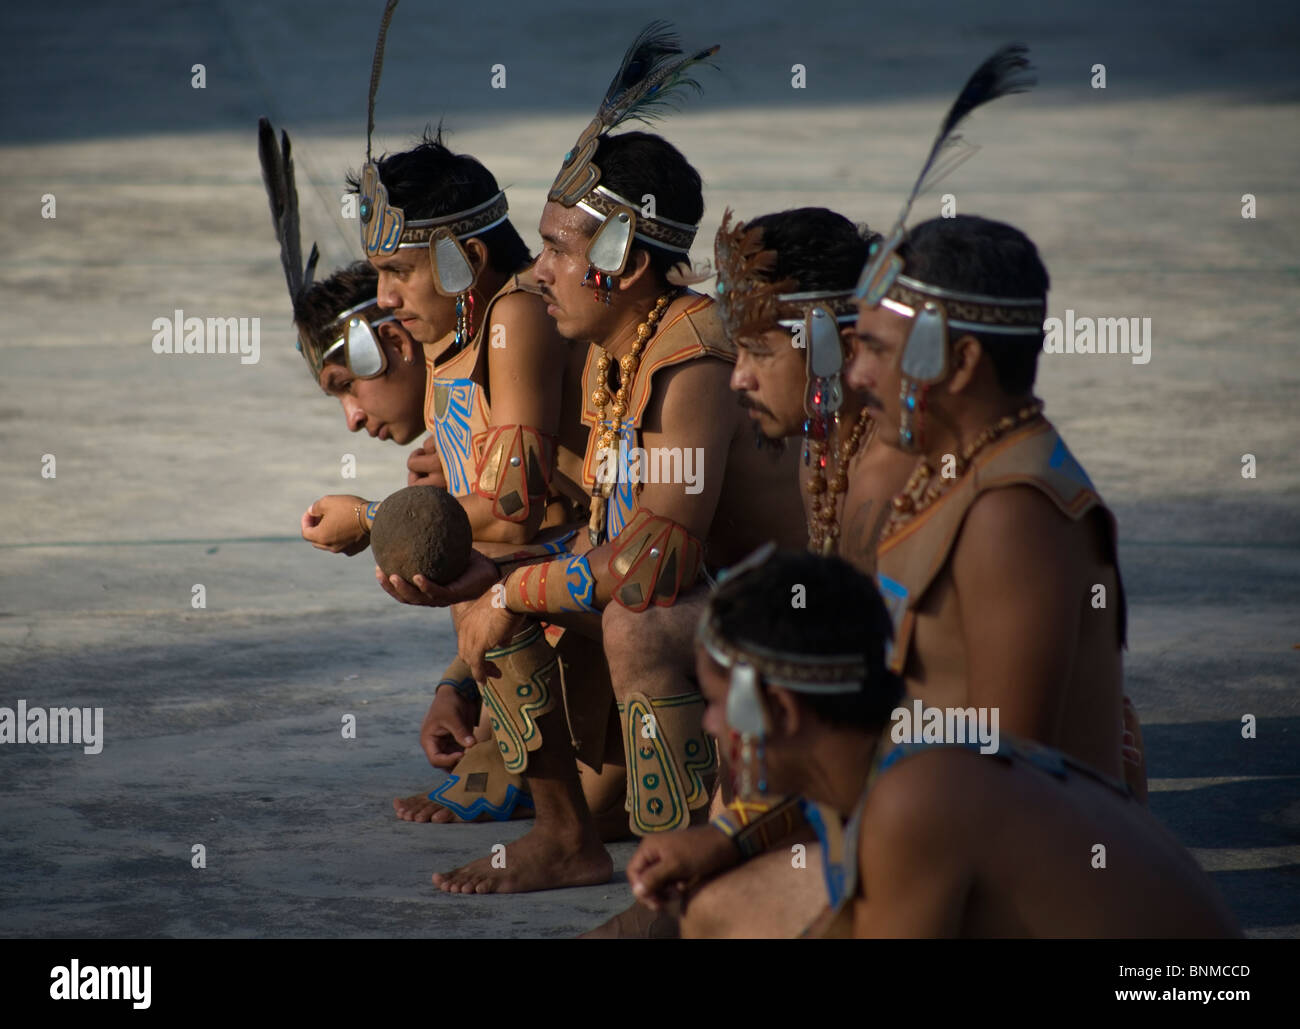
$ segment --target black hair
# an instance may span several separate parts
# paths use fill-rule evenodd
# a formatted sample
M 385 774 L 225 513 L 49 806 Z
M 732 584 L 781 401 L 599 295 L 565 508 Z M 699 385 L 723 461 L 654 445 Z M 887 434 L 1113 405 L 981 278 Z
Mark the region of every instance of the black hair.
M 884 604 L 872 581 L 840 558 L 819 556 L 804 552 L 779 552 L 759 567 L 719 586 L 710 603 L 721 636 L 743 648 L 746 643 L 797 655 L 820 656 L 836 654 L 862 655 L 867 671 L 858 691 L 844 694 L 798 693 L 798 699 L 824 721 L 873 732 L 887 724 L 904 691 L 902 680 L 885 666 L 885 648 L 892 635 L 892 624 Z
M 325 351 L 338 335 L 326 332 L 340 313 L 368 301 L 374 301 L 377 291 L 377 271 L 366 261 L 357 261 L 314 283 L 294 300 L 294 320 L 303 336 L 315 345 L 318 353 Z M 344 350 L 336 351 L 341 361 Z
M 600 138 L 591 161 L 601 170 L 600 184 L 618 194 L 640 209 L 646 194 L 654 197 L 654 214 L 680 223 L 695 225 L 702 219 L 704 208 L 701 177 L 698 172 L 674 146 L 658 135 L 640 131 L 630 131 Z M 651 270 L 664 282 L 670 269 L 686 260 L 686 255 L 645 244 L 638 239 L 635 245 L 648 253 Z
M 776 251 L 776 264 L 767 277 L 769 281 L 796 280 L 799 291 L 839 291 L 854 288 L 866 262 L 869 246 L 882 238 L 865 226 L 856 226 L 843 216 L 824 208 L 806 207 L 761 216 L 748 221 L 746 228 L 761 228 L 763 249 Z
M 904 262 L 904 274 L 942 288 L 1006 298 L 1045 299 L 1051 283 L 1034 243 L 1021 231 L 1004 223 L 972 215 L 961 215 L 951 218 L 935 218 L 917 225 L 907 235 L 897 252 Z M 1028 394 L 1033 388 L 1043 336 L 1011 337 L 997 333 L 962 332 L 976 337 L 993 364 L 1000 387 L 1013 397 Z
M 470 155 L 453 153 L 442 141 L 440 126 L 432 136 L 427 129 L 417 145 L 406 151 L 382 156 L 377 161 L 381 181 L 387 190 L 390 204 L 403 210 L 408 222 L 440 217 L 476 207 L 492 198 L 500 190 L 496 178 L 483 164 Z M 508 218 L 501 224 L 476 235 L 488 249 L 490 268 L 502 274 L 513 274 L 532 259 L 529 250 Z M 350 172 L 345 181 L 350 192 L 359 190 L 359 176 Z

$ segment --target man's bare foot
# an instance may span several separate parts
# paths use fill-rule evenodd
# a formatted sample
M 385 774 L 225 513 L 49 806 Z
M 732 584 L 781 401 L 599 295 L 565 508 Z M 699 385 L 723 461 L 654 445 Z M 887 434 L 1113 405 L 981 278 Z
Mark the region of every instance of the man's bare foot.
M 656 912 L 639 903 L 634 903 L 631 907 L 594 929 L 580 935 L 578 939 L 680 939 L 680 919 L 676 911 L 663 910 Z
M 442 824 L 453 822 L 457 820 L 450 810 L 439 803 L 430 799 L 427 793 L 418 793 L 412 796 L 393 798 L 393 807 L 399 819 L 414 822 L 430 822 Z
M 466 821 L 440 803 L 430 799 L 426 792 L 392 800 L 395 812 L 399 818 L 406 821 L 435 823 L 439 824 L 462 823 Z M 520 802 L 511 812 L 510 820 L 534 817 L 533 808 Z M 485 822 L 497 820 L 487 813 L 475 818 L 475 822 Z
M 552 832 L 543 833 L 536 828 L 523 837 L 488 856 L 446 874 L 433 874 L 432 881 L 442 891 L 452 893 L 503 893 L 526 892 L 565 887 L 602 884 L 613 878 L 613 861 L 595 834 L 587 838 Z

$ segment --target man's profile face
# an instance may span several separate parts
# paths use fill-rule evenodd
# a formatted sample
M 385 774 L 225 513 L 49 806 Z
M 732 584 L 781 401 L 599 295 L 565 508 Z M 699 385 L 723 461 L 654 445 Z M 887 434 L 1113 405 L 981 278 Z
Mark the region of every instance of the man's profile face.
M 730 690 L 730 673 L 711 658 L 703 647 L 697 645 L 695 655 L 697 677 L 702 695 L 707 703 L 702 725 L 718 742 L 719 748 L 738 787 L 740 779 L 738 740 L 726 718 L 727 701 Z M 795 777 L 790 775 L 789 763 L 796 755 L 792 748 L 783 741 L 769 738 L 764 746 L 764 769 L 769 794 L 794 792 Z
M 801 434 L 805 418 L 804 397 L 806 390 L 806 349 L 794 347 L 794 336 L 787 330 L 775 325 L 764 333 L 736 338 L 737 358 L 730 381 L 731 389 L 738 394 L 740 403 L 765 437 L 775 440 Z
M 455 299 L 441 296 L 434 286 L 430 255 L 427 247 L 411 247 L 397 250 L 393 255 L 372 257 L 369 262 L 378 272 L 377 296 L 379 305 L 387 309 L 398 319 L 398 324 L 419 343 L 435 343 L 454 331 L 456 326 Z
M 324 392 L 340 400 L 348 430 L 354 432 L 365 430 L 374 438 L 406 444 L 417 438 L 424 429 L 425 363 L 419 347 L 405 332 L 391 322 L 376 328 L 388 362 L 385 372 L 374 379 L 358 379 L 344 364 L 328 361 L 320 372 L 319 383 Z
M 881 307 L 872 308 L 859 302 L 858 318 L 851 340 L 851 355 L 845 367 L 843 378 L 846 386 L 860 395 L 878 427 L 877 431 L 882 441 L 891 446 L 899 447 L 900 402 L 901 376 L 899 362 L 903 346 L 913 321 Z
M 544 207 L 539 227 L 543 247 L 534 267 L 534 276 L 548 305 L 547 312 L 555 321 L 558 333 L 566 339 L 582 342 L 603 340 L 611 308 L 596 300 L 596 292 L 591 285 L 581 285 L 589 267 L 586 251 L 598 222 L 579 208 L 569 208 L 549 200 Z

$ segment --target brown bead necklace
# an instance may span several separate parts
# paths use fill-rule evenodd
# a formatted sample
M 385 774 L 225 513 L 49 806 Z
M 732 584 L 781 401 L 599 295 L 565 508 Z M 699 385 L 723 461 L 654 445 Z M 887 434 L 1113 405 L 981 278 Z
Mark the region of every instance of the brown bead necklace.
M 619 359 L 620 380 L 612 398 L 608 387 L 611 356 L 602 346 L 596 364 L 596 388 L 592 391 L 591 400 L 597 411 L 594 431 L 598 431 L 597 456 L 603 451 L 616 451 L 633 381 L 645 346 L 655 332 L 664 313 L 680 292 L 675 289 L 659 297 L 644 321 L 638 325 L 631 350 Z M 603 543 L 606 530 L 606 509 L 618 477 L 616 463 L 612 475 L 604 482 L 598 474 L 592 492 L 593 504 L 587 533 L 593 547 Z M 608 428 L 601 428 L 607 417 L 611 420 Z
M 1036 400 L 1013 415 L 1004 416 L 986 428 L 957 458 L 955 473 L 952 477 L 937 476 L 926 457 L 921 458 L 902 491 L 893 498 L 889 517 L 880 534 L 878 542 L 882 542 L 932 505 L 965 475 L 973 458 L 981 451 L 1006 434 L 1041 417 L 1044 406 L 1042 401 Z
M 849 465 L 861 445 L 863 449 L 871 443 L 876 427 L 867 409 L 863 406 L 848 437 L 840 447 L 833 476 L 828 481 L 825 458 L 828 448 L 828 440 L 810 440 L 809 450 L 815 469 L 806 487 L 812 498 L 808 529 L 809 533 L 808 548 L 811 552 L 827 556 L 837 552 L 840 529 L 839 500 L 847 490 Z M 864 433 L 867 433 L 866 442 L 862 443 Z

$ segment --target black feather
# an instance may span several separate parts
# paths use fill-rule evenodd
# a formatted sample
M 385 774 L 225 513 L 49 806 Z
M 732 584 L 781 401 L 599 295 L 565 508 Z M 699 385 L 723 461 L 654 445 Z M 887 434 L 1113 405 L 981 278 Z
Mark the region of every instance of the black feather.
M 264 117 L 259 120 L 258 151 L 276 237 L 280 245 L 282 266 L 290 296 L 295 299 L 311 282 L 318 254 L 314 246 L 305 272 L 302 263 L 298 201 L 289 137 L 282 131 L 281 142 L 277 147 L 274 131 L 268 119 Z
M 398 0 L 387 0 L 372 61 L 372 68 L 370 80 L 368 100 L 367 141 L 367 163 L 371 158 L 371 138 L 374 126 L 374 104 L 381 76 L 387 32 Z
M 613 104 L 621 94 L 640 83 L 659 62 L 682 53 L 680 42 L 670 23 L 662 20 L 657 20 L 649 23 L 640 31 L 625 53 L 620 66 L 607 88 L 603 104 Z
M 900 221 L 905 220 L 907 212 L 917 196 L 963 160 L 964 156 L 947 163 L 940 162 L 941 154 L 963 144 L 962 138 L 953 132 L 960 122 L 979 106 L 1006 95 L 1025 92 L 1036 83 L 1028 56 L 1028 48 L 1022 44 L 1008 44 L 999 49 L 981 64 L 969 78 L 949 110 L 904 208 Z
M 651 121 L 680 103 L 684 89 L 700 90 L 699 83 L 687 73 L 687 69 L 705 62 L 719 50 L 716 45 L 683 58 L 679 39 L 669 22 L 653 21 L 643 28 L 625 53 L 618 71 L 610 83 L 597 115 L 606 131 L 626 120 Z

